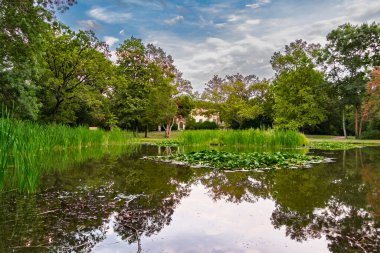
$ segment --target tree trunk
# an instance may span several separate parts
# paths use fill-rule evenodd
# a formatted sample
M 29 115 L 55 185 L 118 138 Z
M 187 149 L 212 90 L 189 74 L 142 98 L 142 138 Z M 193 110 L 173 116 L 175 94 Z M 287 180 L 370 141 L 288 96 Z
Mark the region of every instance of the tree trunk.
M 174 123 L 174 118 L 168 117 L 167 116 L 166 125 L 165 134 L 165 138 L 170 138 L 171 130 Z
M 145 129 L 145 136 L 143 137 L 147 138 L 148 136 L 148 126 L 146 126 Z
M 361 137 L 363 125 L 364 120 L 364 116 L 362 115 L 360 120 L 359 133 L 359 137 Z
M 170 138 L 171 130 L 170 124 L 167 124 L 165 131 L 165 138 Z
M 358 126 L 359 118 L 359 114 L 357 106 L 355 109 L 355 138 L 358 138 L 359 134 Z
M 56 117 L 60 108 L 61 103 L 62 105 L 63 99 L 59 99 L 61 98 L 56 96 L 56 102 L 54 107 L 52 111 L 52 114 L 55 122 L 56 118 Z
M 346 126 L 345 119 L 345 110 L 343 107 L 342 118 L 342 124 L 344 137 L 347 138 Z

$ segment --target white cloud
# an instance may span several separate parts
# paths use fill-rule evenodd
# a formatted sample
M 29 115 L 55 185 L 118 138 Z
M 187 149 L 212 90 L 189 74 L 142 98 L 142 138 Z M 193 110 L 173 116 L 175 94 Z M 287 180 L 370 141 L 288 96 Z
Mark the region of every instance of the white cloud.
M 112 62 L 116 62 L 117 58 L 117 56 L 116 51 L 112 51 L 112 49 L 110 53 L 111 57 L 110 55 L 110 59 Z
M 104 36 L 103 38 L 105 42 L 110 46 L 108 47 L 111 47 L 116 43 L 120 40 L 119 39 L 115 37 L 111 36 Z
M 164 20 L 164 23 L 168 25 L 174 25 L 176 24 L 184 21 L 184 17 L 182 16 L 177 16 L 171 19 Z
M 248 4 L 245 6 L 253 9 L 257 9 L 260 8 L 260 5 L 256 3 L 252 4 Z
M 236 15 L 229 15 L 228 18 L 228 22 L 234 22 L 239 20 L 240 18 L 241 20 L 241 17 Z
M 356 24 L 380 20 L 380 2 L 373 3 L 373 0 L 340 0 L 339 4 L 333 3 L 302 5 L 277 5 L 276 1 L 268 12 L 258 12 L 252 15 L 252 10 L 247 8 L 236 10 L 225 5 L 218 8 L 223 12 L 211 12 L 206 16 L 202 9 L 199 22 L 193 25 L 200 30 L 199 36 L 189 37 L 182 33 L 172 33 L 162 30 L 144 30 L 146 36 L 143 41 L 152 42 L 163 48 L 167 53 L 172 55 L 176 66 L 184 73 L 184 77 L 191 81 L 195 89 L 200 91 L 204 88 L 204 84 L 215 74 L 222 76 L 239 72 L 245 75 L 255 74 L 262 78 L 271 78 L 274 73 L 269 62 L 274 52 L 283 50 L 284 46 L 298 39 L 303 39 L 310 43 L 319 43 L 324 44 L 327 33 L 342 24 L 349 22 Z M 268 0 L 261 0 L 252 2 L 261 6 L 271 3 Z M 199 29 L 199 23 L 203 24 L 205 31 Z
M 96 30 L 100 27 L 95 20 L 79 20 L 78 23 L 81 28 L 87 30 Z
M 109 9 L 100 7 L 93 7 L 87 14 L 91 17 L 98 20 L 111 24 L 120 23 L 124 23 L 131 19 L 132 18 L 132 14 L 127 12 L 121 12 L 123 11 L 118 12 L 114 11 L 110 11 Z
M 257 9 L 261 7 L 270 3 L 272 1 L 270 0 L 258 0 L 256 3 L 248 4 L 245 6 L 253 9 Z
M 159 34 L 152 34 L 159 46 L 163 47 L 166 52 L 172 55 L 175 60 L 175 65 L 184 73 L 184 77 L 190 80 L 195 90 L 202 90 L 204 83 L 208 81 L 215 73 L 222 76 L 239 72 L 247 75 L 258 72 L 263 75 L 267 76 L 271 76 L 271 68 L 262 62 L 267 62 L 274 49 L 271 44 L 261 40 L 252 36 L 245 36 L 240 39 L 236 39 L 233 35 L 230 39 L 224 38 L 212 37 L 208 37 L 203 40 L 198 42 L 190 41 L 184 38 L 177 37 L 170 34 L 161 33 Z

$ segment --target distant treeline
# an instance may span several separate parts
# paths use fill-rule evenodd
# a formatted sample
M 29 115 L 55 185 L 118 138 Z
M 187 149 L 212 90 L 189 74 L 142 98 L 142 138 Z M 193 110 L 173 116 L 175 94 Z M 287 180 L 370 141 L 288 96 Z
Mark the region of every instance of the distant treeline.
M 65 11 L 77 1 L 25 0 L 21 4 L 17 1 L 1 0 L 0 17 L 0 103 L 12 109 L 15 118 L 42 122 L 67 124 L 71 126 L 83 125 L 96 126 L 108 129 L 119 127 L 124 129 L 143 130 L 153 129 L 160 125 L 164 126 L 168 137 L 176 117 L 189 117 L 191 110 L 196 107 L 218 112 L 227 128 L 273 127 L 299 130 L 310 133 L 333 134 L 378 135 L 380 127 L 379 102 L 379 70 L 375 68 L 380 65 L 380 25 L 376 23 L 358 25 L 344 24 L 327 34 L 327 43 L 324 47 L 298 40 L 285 46 L 283 51 L 274 53 L 270 61 L 275 73 L 274 78 L 261 80 L 254 75 L 244 76 L 240 74 L 228 75 L 224 78 L 215 75 L 207 84 L 203 94 L 193 93 L 190 82 L 184 79 L 181 72 L 175 67 L 173 59 L 162 49 L 152 44 L 144 44 L 140 39 L 132 37 L 124 41 L 116 50 L 116 60 L 111 62 L 109 45 L 99 40 L 92 31 L 74 31 L 54 18 L 54 11 Z

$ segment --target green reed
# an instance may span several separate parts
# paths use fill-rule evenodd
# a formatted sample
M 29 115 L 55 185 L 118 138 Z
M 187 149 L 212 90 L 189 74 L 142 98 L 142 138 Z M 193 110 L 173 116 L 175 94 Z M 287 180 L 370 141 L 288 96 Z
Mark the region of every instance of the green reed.
M 253 129 L 246 130 L 192 130 L 184 131 L 181 137 L 184 144 L 187 145 L 245 145 L 273 147 L 299 147 L 308 145 L 308 141 L 305 135 L 296 131 L 272 129 L 267 130 Z
M 41 172 L 49 167 L 58 166 L 57 163 L 51 166 L 47 162 L 50 156 L 56 156 L 58 151 L 74 150 L 78 153 L 83 149 L 89 147 L 93 150 L 95 146 L 105 150 L 108 145 L 122 145 L 131 144 L 131 134 L 124 131 L 115 131 L 107 132 L 103 130 L 90 130 L 85 127 L 72 128 L 67 126 L 55 124 L 47 125 L 43 125 L 32 122 L 23 121 L 11 119 L 8 112 L 3 110 L 0 120 L 0 190 L 5 184 L 14 186 L 17 185 L 17 189 L 23 192 L 35 192 Z

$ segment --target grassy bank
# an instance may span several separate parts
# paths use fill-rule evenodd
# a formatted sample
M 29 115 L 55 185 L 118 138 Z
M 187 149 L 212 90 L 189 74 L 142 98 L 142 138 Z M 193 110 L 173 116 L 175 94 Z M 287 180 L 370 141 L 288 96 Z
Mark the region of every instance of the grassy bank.
M 144 138 L 144 133 L 139 133 L 135 141 L 139 143 L 145 143 L 166 146 L 176 146 L 184 144 L 193 145 L 209 145 L 211 144 L 220 145 L 219 141 L 224 140 L 224 137 L 220 137 L 220 130 L 201 130 L 191 131 L 187 130 L 185 131 L 173 131 L 170 139 L 165 138 L 163 132 L 149 132 L 148 138 Z M 340 136 L 322 135 L 306 135 L 307 140 L 305 143 L 303 140 L 301 146 L 307 144 L 307 148 L 312 148 L 326 150 L 342 150 L 368 146 L 380 146 L 380 140 L 365 140 L 355 139 L 352 135 L 346 139 Z M 238 145 L 245 146 L 249 145 L 261 147 L 269 146 L 272 144 L 263 144 L 265 138 L 256 138 L 252 140 L 247 140 L 251 137 L 244 133 L 234 134 L 229 134 L 230 137 L 228 141 L 234 144 L 220 144 L 223 145 Z M 234 130 L 230 130 L 221 132 L 224 133 L 234 132 Z M 245 131 L 261 131 L 257 130 L 242 130 Z M 184 138 L 188 138 L 188 141 L 184 141 Z M 293 139 L 287 137 L 283 139 Z M 260 139 L 259 144 L 256 144 Z M 273 144 L 273 141 L 268 142 Z
M 19 178 L 19 188 L 23 191 L 33 191 L 38 180 L 40 173 L 46 166 L 44 161 L 51 156 L 57 155 L 56 151 L 69 150 L 79 150 L 86 147 L 104 146 L 120 144 L 122 145 L 130 143 L 131 137 L 130 133 L 119 131 L 106 132 L 102 130 L 91 131 L 84 127 L 71 128 L 67 126 L 59 125 L 42 125 L 30 122 L 26 122 L 12 119 L 8 117 L 4 117 L 0 119 L 0 188 L 3 186 L 9 175 L 20 175 L 13 178 Z
M 371 146 L 380 146 L 380 140 L 367 140 L 355 139 L 355 137 L 351 136 L 347 138 L 346 138 L 339 136 L 327 136 L 325 135 L 321 136 L 315 135 L 311 135 L 306 137 L 310 140 L 310 147 L 312 148 L 324 150 L 348 150 L 348 149 L 364 147 Z
M 272 129 L 268 130 L 252 129 L 246 130 L 205 130 L 185 131 L 181 136 L 182 144 L 189 145 L 241 145 L 264 146 L 272 147 L 276 146 L 287 147 L 299 147 L 308 145 L 308 141 L 305 135 L 295 131 L 277 130 Z

